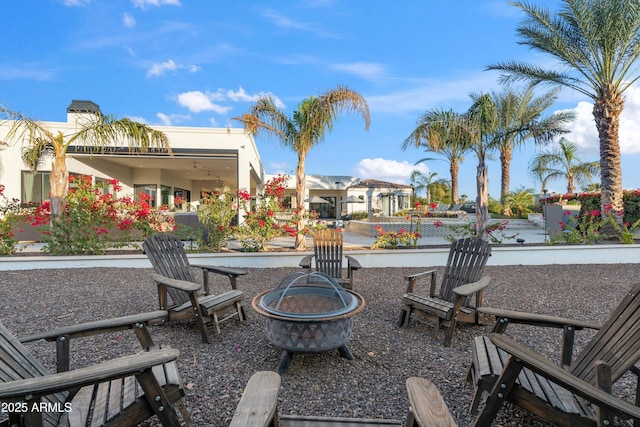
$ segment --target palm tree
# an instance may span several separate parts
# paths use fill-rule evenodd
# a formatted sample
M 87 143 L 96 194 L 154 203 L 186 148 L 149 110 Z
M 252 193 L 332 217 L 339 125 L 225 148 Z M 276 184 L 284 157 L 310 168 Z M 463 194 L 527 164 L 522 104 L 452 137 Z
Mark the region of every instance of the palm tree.
M 545 183 L 550 180 L 559 179 L 566 179 L 567 183 L 567 193 L 572 194 L 575 192 L 576 184 L 582 187 L 588 183 L 594 175 L 599 173 L 600 166 L 598 162 L 582 162 L 577 156 L 578 146 L 562 137 L 556 149 L 539 153 L 531 159 L 529 167 L 530 171 L 540 171 L 544 178 Z
M 560 11 L 553 15 L 545 8 L 522 2 L 514 2 L 515 6 L 525 12 L 526 18 L 516 29 L 522 39 L 519 44 L 527 45 L 537 51 L 549 54 L 563 67 L 558 71 L 533 64 L 518 62 L 507 62 L 490 65 L 486 69 L 506 71 L 503 81 L 526 80 L 536 84 L 542 82 L 567 87 L 591 98 L 594 102 L 593 113 L 600 140 L 601 206 L 611 205 L 617 221 L 622 224 L 623 203 L 622 177 L 620 161 L 619 130 L 619 119 L 624 107 L 624 92 L 640 78 L 636 64 L 640 56 L 640 0 L 563 0 L 563 6 Z
M 545 196 L 546 191 L 547 187 L 547 171 L 545 167 L 541 164 L 532 164 L 530 161 L 529 168 L 529 172 L 531 176 L 535 181 L 540 183 L 540 188 L 539 199 L 542 200 Z
M 68 171 L 66 163 L 66 156 L 68 148 L 73 144 L 83 146 L 88 152 L 102 152 L 109 147 L 115 147 L 126 144 L 130 151 L 145 152 L 151 149 L 160 149 L 172 154 L 167 136 L 162 132 L 153 129 L 147 125 L 135 122 L 125 118 L 121 119 L 96 113 L 85 114 L 86 118 L 79 122 L 79 130 L 71 134 L 65 134 L 60 131 L 56 133 L 48 128 L 45 123 L 33 120 L 21 113 L 15 112 L 0 106 L 0 115 L 14 121 L 7 134 L 7 139 L 20 142 L 24 144 L 22 155 L 23 160 L 33 172 L 37 172 L 39 166 L 48 159 L 53 157 L 51 168 L 50 183 L 51 194 L 50 195 L 52 222 L 59 218 L 65 207 L 68 188 Z
M 448 161 L 451 178 L 451 199 L 453 204 L 458 202 L 458 180 L 459 164 L 464 160 L 464 156 L 470 149 L 466 139 L 461 139 L 463 116 L 450 110 L 435 109 L 427 112 L 419 117 L 416 128 L 404 141 L 402 145 L 403 150 L 410 146 L 418 147 L 423 146 L 427 152 L 433 152 L 442 155 Z M 429 160 L 433 158 L 424 158 L 416 162 L 416 164 Z
M 450 204 L 452 203 L 450 198 L 451 190 L 451 181 L 446 179 L 442 178 L 435 181 L 430 184 L 430 189 L 431 197 L 434 203 L 437 202 L 437 203 Z
M 296 171 L 296 205 L 299 209 L 295 245 L 295 250 L 303 250 L 307 248 L 303 231 L 305 227 L 305 217 L 304 197 L 306 189 L 305 168 L 305 160 L 311 148 L 324 140 L 325 134 L 333 129 L 334 122 L 341 112 L 352 112 L 359 113 L 365 121 L 365 130 L 369 129 L 370 117 L 367 101 L 360 94 L 346 87 L 338 85 L 335 89 L 330 90 L 317 97 L 309 97 L 301 102 L 290 119 L 281 109 L 276 107 L 271 97 L 262 97 L 258 99 L 248 112 L 234 119 L 242 122 L 246 131 L 254 135 L 261 133 L 279 139 L 283 145 L 291 148 L 297 153 L 298 159 Z
M 511 207 L 517 211 L 518 217 L 522 217 L 523 214 L 532 212 L 531 208 L 535 203 L 534 190 L 530 188 L 518 187 L 517 189 L 509 193 L 507 197 L 508 202 Z
M 435 178 L 438 174 L 435 172 L 431 172 L 426 175 L 421 172 L 415 169 L 410 176 L 410 180 L 416 192 L 416 194 L 425 189 L 426 195 L 426 203 L 429 204 L 431 203 L 431 197 L 430 186 Z
M 506 215 L 511 215 L 511 210 L 507 199 L 510 193 L 510 166 L 513 156 L 513 151 L 532 139 L 539 140 L 548 140 L 562 133 L 567 133 L 563 126 L 574 118 L 574 113 L 569 111 L 559 112 L 547 117 L 541 117 L 542 113 L 551 106 L 557 97 L 558 89 L 546 93 L 539 97 L 534 97 L 534 87 L 530 84 L 526 89 L 520 92 L 509 87 L 502 93 L 491 93 L 498 112 L 498 121 L 496 133 L 502 134 L 500 138 L 496 138 L 493 143 L 500 153 L 501 171 L 501 191 L 502 213 Z
M 476 206 L 476 236 L 484 239 L 488 236 L 486 231 L 488 224 L 488 204 L 489 200 L 488 189 L 488 167 L 486 163 L 486 159 L 488 155 L 495 146 L 495 142 L 499 123 L 497 107 L 490 95 L 486 94 L 472 94 L 471 96 L 473 103 L 466 115 L 466 124 L 465 124 L 472 149 L 476 154 L 478 160 L 476 180 L 477 191 Z

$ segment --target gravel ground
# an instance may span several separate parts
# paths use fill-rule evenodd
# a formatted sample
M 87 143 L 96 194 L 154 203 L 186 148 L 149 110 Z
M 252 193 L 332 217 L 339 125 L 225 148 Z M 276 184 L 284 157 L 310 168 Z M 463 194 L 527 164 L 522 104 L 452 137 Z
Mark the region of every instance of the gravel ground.
M 365 310 L 354 318 L 354 330 L 348 346 L 354 358 L 351 362 L 339 357 L 338 351 L 312 355 L 296 355 L 282 379 L 279 401 L 280 413 L 400 419 L 406 416 L 408 406 L 404 381 L 411 376 L 425 377 L 436 383 L 459 426 L 467 426 L 472 421 L 468 411 L 472 388 L 464 379 L 469 365 L 472 337 L 489 332 L 490 327 L 461 325 L 455 334 L 452 346 L 448 348 L 442 346 L 443 331 L 435 341 L 431 326 L 412 321 L 409 327 L 400 329 L 396 324 L 400 311 L 400 299 L 404 290 L 403 273 L 421 271 L 416 268 L 373 268 L 357 271 L 355 290 L 363 295 L 367 303 Z M 229 321 L 222 325 L 222 334 L 215 337 L 213 344 L 202 344 L 195 322 L 180 322 L 150 327 L 156 342 L 168 344 L 180 350 L 179 366 L 186 389 L 186 402 L 196 426 L 225 426 L 229 423 L 247 380 L 257 370 L 276 370 L 282 353 L 265 339 L 263 319 L 250 308 L 250 299 L 261 291 L 274 286 L 287 274 L 297 269 L 254 269 L 239 282 L 247 297 L 248 322 Z M 155 285 L 149 277 L 150 269 L 91 268 L 87 269 L 36 270 L 4 272 L 0 279 L 1 321 L 18 336 L 77 323 L 156 309 L 157 299 Z M 638 276 L 638 265 L 564 265 L 487 267 L 484 273 L 493 279 L 485 295 L 485 305 L 496 307 L 544 313 L 598 322 L 604 321 Z M 134 334 L 123 333 L 79 340 L 72 342 L 72 368 L 139 351 Z M 548 335 L 532 328 L 512 325 L 508 333 L 557 361 L 559 335 Z M 517 409 L 506 405 L 501 411 L 495 426 L 543 426 L 548 425 Z M 27 345 L 49 368 L 55 365 L 55 346 L 43 342 Z M 630 380 L 623 379 L 621 393 L 627 394 L 631 388 Z M 583 346 L 589 335 L 579 335 L 577 346 Z M 226 281 L 217 276 L 215 286 L 227 286 Z

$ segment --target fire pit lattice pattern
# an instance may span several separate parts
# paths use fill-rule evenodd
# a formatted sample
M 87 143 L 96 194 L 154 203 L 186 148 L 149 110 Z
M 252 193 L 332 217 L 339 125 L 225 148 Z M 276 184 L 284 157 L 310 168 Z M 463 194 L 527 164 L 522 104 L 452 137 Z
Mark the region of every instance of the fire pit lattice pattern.
M 292 353 L 311 353 L 322 352 L 343 347 L 352 334 L 353 316 L 362 310 L 365 304 L 364 299 L 355 292 L 347 291 L 328 275 L 320 272 L 306 273 L 299 272 L 288 275 L 275 288 L 262 292 L 253 299 L 252 305 L 255 310 L 266 318 L 266 335 L 269 341 L 277 347 Z

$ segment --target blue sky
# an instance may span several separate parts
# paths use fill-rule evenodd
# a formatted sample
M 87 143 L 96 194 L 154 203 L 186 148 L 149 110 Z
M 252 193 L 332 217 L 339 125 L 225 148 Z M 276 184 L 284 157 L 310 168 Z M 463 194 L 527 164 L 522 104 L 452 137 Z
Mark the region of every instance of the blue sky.
M 552 60 L 518 44 L 515 29 L 522 16 L 507 0 L 404 0 L 281 0 L 277 1 L 143 0 L 22 0 L 3 3 L 0 58 L 0 104 L 39 120 L 64 121 L 71 99 L 88 99 L 98 103 L 104 113 L 128 117 L 153 125 L 241 127 L 231 119 L 247 111 L 257 96 L 269 94 L 289 113 L 304 99 L 342 84 L 361 93 L 369 103 L 372 125 L 367 133 L 359 116 L 342 116 L 324 142 L 312 149 L 306 162 L 307 174 L 348 175 L 408 184 L 412 170 L 438 172 L 438 178 L 449 178 L 448 163 L 438 160 L 414 167 L 416 160 L 433 156 L 418 149 L 400 149 L 421 114 L 433 108 L 450 108 L 461 113 L 469 109 L 471 93 L 499 91 L 498 72 L 483 71 L 488 64 L 512 59 L 550 65 Z M 634 85 L 628 93 L 621 128 L 624 188 L 640 188 L 640 88 Z M 581 160 L 598 160 L 598 143 L 589 100 L 565 89 L 552 109 L 576 109 L 578 116 L 567 138 L 581 145 Z M 297 155 L 274 140 L 258 138 L 257 143 L 267 173 L 295 173 Z M 527 162 L 536 149 L 532 146 L 517 151 L 512 166 L 511 185 L 540 189 L 527 172 Z M 475 197 L 476 158 L 470 153 L 460 168 L 460 193 Z M 489 164 L 491 196 L 499 198 L 500 172 L 497 156 Z M 564 192 L 566 183 L 557 180 L 548 187 Z M 542 2 L 552 8 L 560 2 L 556 0 Z

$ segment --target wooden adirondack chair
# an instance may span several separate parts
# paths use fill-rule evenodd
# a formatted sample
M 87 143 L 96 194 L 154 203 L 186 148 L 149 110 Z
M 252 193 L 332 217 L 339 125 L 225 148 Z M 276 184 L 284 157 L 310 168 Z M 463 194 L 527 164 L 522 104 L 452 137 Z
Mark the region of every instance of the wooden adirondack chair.
M 637 426 L 640 419 L 640 396 L 637 388 L 635 405 L 611 394 L 613 384 L 629 371 L 640 378 L 640 370 L 634 366 L 640 359 L 640 284 L 636 284 L 612 313 L 610 318 L 600 328 L 590 323 L 555 317 L 492 309 L 482 310 L 497 317 L 496 327 L 490 337 L 476 337 L 473 348 L 472 366 L 469 371 L 469 379 L 476 385 L 476 394 L 485 395 L 489 389 L 489 395 L 475 421 L 475 426 L 489 426 L 505 401 L 509 401 L 541 417 L 563 426 L 614 426 L 620 420 L 634 419 Z M 561 361 L 559 365 L 501 333 L 509 323 L 518 323 L 563 329 L 563 337 Z M 575 329 L 594 328 L 599 330 L 580 354 L 571 362 Z M 474 407 L 483 396 L 474 396 Z
M 313 262 L 315 261 L 315 270 L 327 274 L 338 281 L 345 289 L 353 289 L 353 272 L 361 268 L 360 264 L 354 257 L 347 255 L 343 255 L 343 236 L 342 232 L 336 229 L 324 229 L 313 233 L 314 255 L 305 256 L 302 260 L 299 265 L 307 270 L 311 271 Z M 346 277 L 343 277 L 343 257 L 347 260 Z
M 148 321 L 166 317 L 166 312 L 154 312 L 68 327 L 18 340 L 0 322 L 0 400 L 2 411 L 8 418 L 0 422 L 0 426 L 134 426 L 156 414 L 163 426 L 181 426 L 175 408 L 179 408 L 185 423 L 191 426 L 191 420 L 182 400 L 184 392 L 175 362 L 180 352 L 174 349 L 154 349 L 74 370 L 69 370 L 69 339 L 124 329 L 134 329 L 144 348 L 154 345 L 145 327 Z M 21 343 L 39 339 L 57 341 L 59 373 L 51 374 Z
M 148 238 L 143 244 L 143 248 L 156 272 L 152 277 L 158 285 L 159 303 L 160 309 L 169 311 L 169 320 L 182 320 L 195 317 L 200 330 L 203 342 L 210 343 L 211 339 L 207 326 L 213 324 L 218 334 L 220 333 L 220 323 L 235 317 L 242 321 L 246 319 L 243 306 L 244 294 L 237 286 L 237 277 L 247 274 L 248 271 L 230 268 L 196 264 L 191 265 L 186 255 L 182 241 L 174 236 L 157 234 Z M 210 295 L 208 276 L 209 272 L 228 276 L 230 280 L 231 290 L 220 294 Z M 192 268 L 202 268 L 205 296 L 198 295 L 203 287 L 195 283 Z
M 480 322 L 476 308 L 482 306 L 483 291 L 490 283 L 490 277 L 482 277 L 483 270 L 491 253 L 491 247 L 487 241 L 476 238 L 465 238 L 452 243 L 441 286 L 436 295 L 436 269 L 404 276 L 408 283 L 406 292 L 402 299 L 402 308 L 399 323 L 400 327 L 408 325 L 412 312 L 435 325 L 434 335 L 436 339 L 441 325 L 448 328 L 444 341 L 445 347 L 450 345 L 457 321 L 476 324 Z M 430 277 L 430 289 L 428 295 L 423 295 L 415 292 L 416 284 L 419 278 Z M 475 305 L 472 305 L 472 298 L 475 294 Z
M 270 371 L 261 371 L 254 374 L 248 381 L 229 427 L 338 427 L 367 426 L 394 427 L 403 425 L 401 420 L 350 418 L 308 416 L 278 415 L 277 400 L 281 379 L 277 373 Z M 456 425 L 441 395 L 435 386 L 428 380 L 416 377 L 408 378 L 406 385 L 410 404 L 405 427 L 455 427 Z

